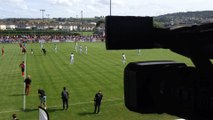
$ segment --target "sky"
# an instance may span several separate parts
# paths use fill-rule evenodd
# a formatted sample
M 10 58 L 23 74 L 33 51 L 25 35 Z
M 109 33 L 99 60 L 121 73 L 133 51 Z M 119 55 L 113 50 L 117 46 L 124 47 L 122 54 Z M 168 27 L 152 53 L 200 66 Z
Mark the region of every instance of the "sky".
M 42 9 L 46 11 L 43 12 L 44 18 L 71 18 L 69 17 L 78 18 L 89 18 L 97 16 L 105 16 L 110 15 L 110 0 L 0 0 L 0 19 L 7 18 L 42 18 Z M 128 16 L 156 16 L 171 13 L 179 12 L 196 11 L 213 10 L 213 0 L 111 0 L 111 15 Z

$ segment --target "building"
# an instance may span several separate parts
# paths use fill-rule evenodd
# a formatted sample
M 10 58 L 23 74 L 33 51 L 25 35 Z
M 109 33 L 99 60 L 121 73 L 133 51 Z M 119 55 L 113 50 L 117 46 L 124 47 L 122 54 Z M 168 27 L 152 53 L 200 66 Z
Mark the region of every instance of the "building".
M 27 22 L 23 21 L 21 22 L 13 23 L 9 22 L 11 23 L 4 22 L 0 22 L 0 30 L 6 30 L 23 29 L 28 30 L 32 29 L 37 30 L 45 30 L 49 29 L 54 30 L 58 30 L 75 31 L 79 31 L 77 30 L 84 31 L 93 31 L 96 26 L 96 24 L 94 23 L 85 23 L 81 24 L 74 22 L 61 22 L 55 23 L 57 22 L 52 23 L 44 22 Z
M 0 23 L 0 30 L 6 30 L 6 24 L 5 24 L 1 22 Z

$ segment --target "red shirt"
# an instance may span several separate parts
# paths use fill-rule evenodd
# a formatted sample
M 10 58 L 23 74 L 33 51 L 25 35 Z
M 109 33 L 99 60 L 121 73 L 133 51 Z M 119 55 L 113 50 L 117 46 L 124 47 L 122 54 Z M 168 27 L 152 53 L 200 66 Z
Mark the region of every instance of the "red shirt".
M 24 63 L 21 63 L 20 66 L 23 70 L 25 67 Z

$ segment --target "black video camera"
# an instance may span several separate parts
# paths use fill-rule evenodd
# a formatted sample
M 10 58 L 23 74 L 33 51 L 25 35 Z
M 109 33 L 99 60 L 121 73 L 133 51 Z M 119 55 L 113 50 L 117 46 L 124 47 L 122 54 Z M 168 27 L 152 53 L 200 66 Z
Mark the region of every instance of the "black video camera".
M 125 105 L 129 110 L 141 113 L 167 113 L 191 120 L 213 120 L 213 67 L 211 60 L 213 57 L 213 25 L 212 23 L 188 27 L 184 27 L 176 29 L 160 28 L 155 28 L 153 25 L 153 18 L 151 17 L 118 16 L 107 16 L 106 19 L 105 31 L 106 37 L 106 47 L 108 50 L 131 49 L 145 49 L 160 48 L 169 49 L 174 52 L 190 58 L 192 61 L 195 67 L 190 67 L 185 64 L 169 60 L 155 61 L 132 62 L 127 65 L 124 71 L 124 87 Z

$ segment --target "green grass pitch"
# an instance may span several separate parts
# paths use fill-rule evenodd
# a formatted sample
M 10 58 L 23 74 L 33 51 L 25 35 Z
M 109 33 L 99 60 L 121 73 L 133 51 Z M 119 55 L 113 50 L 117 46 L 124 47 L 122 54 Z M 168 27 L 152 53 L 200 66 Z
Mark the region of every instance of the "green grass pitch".
M 127 58 L 127 62 L 154 60 L 174 60 L 187 63 L 188 65 L 192 65 L 191 61 L 188 59 L 164 49 L 141 50 L 141 55 L 137 55 L 137 50 L 126 50 L 110 51 L 105 49 L 105 43 L 101 42 L 87 43 L 88 42 L 80 43 L 79 41 L 78 45 L 88 45 L 88 54 L 82 54 L 74 52 L 74 43 L 57 43 L 58 49 L 57 53 L 54 50 L 54 43 L 45 43 L 44 46 L 47 51 L 47 55 L 45 57 L 41 52 L 39 43 L 31 43 L 27 44 L 26 65 L 26 72 L 31 75 L 32 81 L 30 95 L 26 97 L 26 110 L 23 112 L 23 86 L 24 86 L 19 65 L 25 59 L 25 55 L 22 55 L 18 44 L 0 44 L 0 47 L 4 46 L 5 50 L 5 55 L 0 57 L 0 93 L 1 97 L 0 102 L 0 120 L 10 120 L 13 113 L 16 113 L 20 120 L 38 120 L 38 110 L 39 100 L 37 92 L 39 88 L 45 89 L 47 96 L 47 110 L 50 116 L 50 120 L 173 120 L 177 117 L 166 114 L 140 114 L 130 111 L 124 106 L 123 83 L 123 71 L 126 65 L 123 65 L 121 59 L 121 54 L 125 53 Z M 94 109 L 93 99 L 95 94 L 98 90 L 102 90 L 103 95 L 104 95 L 101 107 L 101 114 L 92 114 Z M 70 94 L 69 104 L 69 108 L 66 112 L 62 110 L 62 103 L 60 93 L 65 85 Z M 69 64 L 69 56 L 72 51 L 75 55 L 75 64 Z M 34 49 L 34 54 L 30 54 L 30 49 Z

